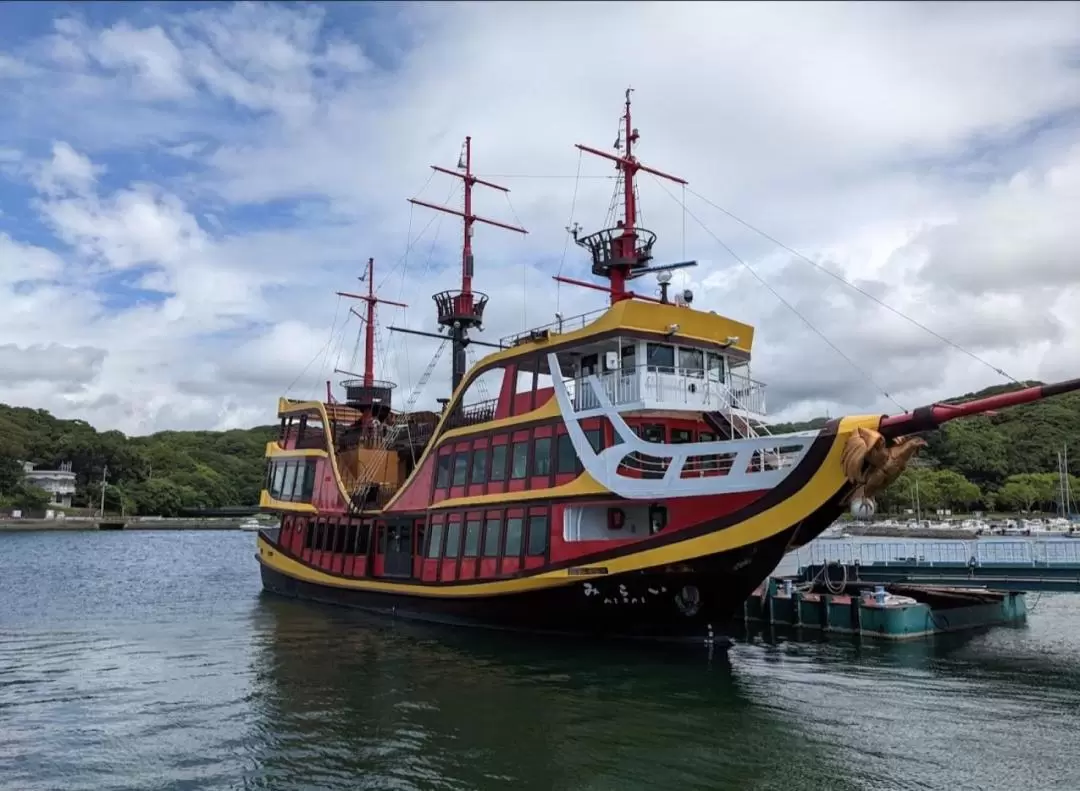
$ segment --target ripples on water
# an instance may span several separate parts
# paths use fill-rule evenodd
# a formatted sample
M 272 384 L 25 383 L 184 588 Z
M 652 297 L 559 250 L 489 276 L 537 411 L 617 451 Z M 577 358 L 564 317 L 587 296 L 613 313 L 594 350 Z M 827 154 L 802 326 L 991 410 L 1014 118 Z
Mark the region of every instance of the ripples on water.
M 1080 789 L 1080 595 L 1029 595 L 1034 611 L 1026 627 L 903 646 L 838 639 L 801 643 L 740 642 L 729 652 L 593 647 L 383 621 L 347 611 L 262 596 L 250 534 L 232 532 L 0 533 L 0 789 L 15 791 L 135 789 L 558 789 L 627 791 L 631 789 L 877 790 L 924 789 Z

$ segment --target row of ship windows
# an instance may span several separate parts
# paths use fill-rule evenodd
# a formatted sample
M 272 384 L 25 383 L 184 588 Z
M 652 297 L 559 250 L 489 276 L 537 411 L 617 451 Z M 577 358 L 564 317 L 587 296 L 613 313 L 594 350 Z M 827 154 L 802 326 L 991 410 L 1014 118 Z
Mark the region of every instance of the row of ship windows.
M 478 519 L 468 521 L 463 525 L 459 522 L 452 522 L 448 525 L 432 524 L 429 529 L 425 557 L 430 558 L 519 557 L 524 549 L 526 556 L 544 556 L 548 547 L 549 524 L 547 515 L 530 515 L 527 519 L 520 517 L 509 517 L 505 521 L 499 517 L 490 517 L 482 522 Z
M 545 556 L 549 538 L 549 520 L 546 514 L 535 514 L 527 517 L 513 517 L 489 516 L 485 519 L 470 519 L 463 524 L 454 520 L 447 524 L 433 524 L 428 528 L 423 554 L 428 559 L 520 557 L 524 549 L 525 556 Z M 351 523 L 338 525 L 320 520 L 307 524 L 304 539 L 305 549 L 355 555 L 367 555 L 370 543 L 371 523 Z
M 507 460 L 510 460 L 509 479 L 518 480 L 531 476 L 547 476 L 553 471 L 552 448 L 553 437 L 537 437 L 530 440 L 521 440 L 506 444 L 482 447 L 441 455 L 438 460 L 435 488 L 439 489 L 491 482 L 501 482 L 507 479 Z M 583 470 L 568 434 L 560 434 L 555 439 L 554 473 L 559 474 L 571 473 L 578 474 Z M 647 441 L 661 443 L 666 442 L 665 426 L 658 424 L 631 427 L 637 434 Z M 671 428 L 670 441 L 676 444 L 694 442 L 695 432 L 689 429 Z M 595 452 L 599 453 L 603 448 L 603 437 L 601 429 L 589 429 L 584 432 Z M 698 431 L 696 441 L 711 442 L 717 438 L 714 432 Z M 622 440 L 615 436 L 615 445 Z M 530 444 L 532 465 L 530 471 Z
M 316 471 L 316 459 L 271 460 L 268 465 L 265 486 L 272 498 L 282 501 L 310 502 L 313 493 Z
M 527 475 L 538 476 L 547 476 L 554 470 L 557 474 L 570 473 L 580 473 L 582 467 L 568 435 L 562 434 L 556 438 L 542 437 L 489 447 L 482 447 L 439 456 L 435 488 L 442 489 L 452 486 L 506 481 L 508 472 L 511 480 L 525 479 Z M 585 433 L 594 451 L 598 452 L 604 448 L 601 429 L 588 429 Z M 554 461 L 552 457 L 552 445 L 554 439 L 556 444 Z M 532 462 L 531 473 L 529 468 L 530 454 L 530 443 Z M 507 459 L 511 462 L 507 471 Z

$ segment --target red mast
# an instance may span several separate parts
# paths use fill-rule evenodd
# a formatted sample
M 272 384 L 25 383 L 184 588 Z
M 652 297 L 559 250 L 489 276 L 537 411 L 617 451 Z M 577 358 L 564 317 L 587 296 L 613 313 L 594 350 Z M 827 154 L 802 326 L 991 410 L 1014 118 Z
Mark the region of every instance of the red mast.
M 465 349 L 469 342 L 468 329 L 482 328 L 483 312 L 487 302 L 487 295 L 472 291 L 472 280 L 474 272 L 474 262 L 471 242 L 474 224 L 479 222 L 523 234 L 528 232 L 523 228 L 475 215 L 472 208 L 472 187 L 478 184 L 508 193 L 508 188 L 477 178 L 471 171 L 471 137 L 466 137 L 462 153 L 459 159 L 458 166 L 463 172 L 432 165 L 433 170 L 462 179 L 464 184 L 464 212 L 412 198 L 408 200 L 413 204 L 461 217 L 464 222 L 462 257 L 461 290 L 457 291 L 443 291 L 432 296 L 437 306 L 439 323 L 450 330 L 450 337 L 453 343 L 453 374 L 452 385 L 455 391 L 465 372 Z
M 374 258 L 369 258 L 365 275 L 360 277 L 361 281 L 367 280 L 368 288 L 366 295 L 347 292 L 335 292 L 340 296 L 361 300 L 366 303 L 365 333 L 365 354 L 362 387 L 369 391 L 376 387 L 374 341 L 376 305 L 380 303 L 404 308 L 409 307 L 404 303 L 381 298 L 376 296 L 374 290 Z M 394 386 L 388 383 L 379 383 L 380 389 L 387 389 Z
M 641 164 L 633 154 L 633 145 L 639 138 L 638 130 L 633 127 L 631 117 L 631 88 L 627 88 L 625 97 L 624 129 L 620 141 L 616 141 L 616 150 L 623 141 L 626 149 L 623 155 L 616 155 L 581 144 L 575 145 L 579 150 L 613 161 L 623 177 L 623 189 L 624 219 L 613 228 L 604 230 L 579 239 L 575 238 L 578 244 L 589 249 L 593 256 L 593 274 L 610 279 L 610 299 L 612 304 L 635 295 L 626 290 L 626 281 L 643 274 L 642 270 L 652 258 L 652 248 L 656 237 L 654 233 L 637 227 L 637 210 L 633 179 L 640 170 L 685 186 L 688 182 L 681 178 Z

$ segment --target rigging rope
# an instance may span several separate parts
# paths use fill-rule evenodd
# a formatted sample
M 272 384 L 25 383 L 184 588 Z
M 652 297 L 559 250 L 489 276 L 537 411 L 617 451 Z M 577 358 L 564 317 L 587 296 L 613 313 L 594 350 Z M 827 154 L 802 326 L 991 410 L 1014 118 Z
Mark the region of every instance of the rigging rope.
M 571 230 L 573 224 L 576 208 L 576 203 L 580 181 L 580 177 L 583 157 L 583 151 L 579 148 L 579 158 L 577 166 L 577 176 L 575 179 L 574 189 L 571 204 L 570 215 L 566 229 L 567 233 L 557 275 L 561 275 L 568 252 L 569 245 L 572 233 Z M 561 282 L 556 280 L 556 312 L 560 312 Z
M 790 310 L 812 331 L 817 335 L 855 370 L 859 373 L 891 402 L 903 411 L 908 411 L 882 387 L 876 381 L 870 373 L 859 365 L 841 350 L 822 332 L 794 306 L 782 296 L 749 264 L 739 256 L 691 211 L 683 205 L 685 213 L 699 224 L 706 233 L 736 261 L 748 271 L 783 304 Z M 678 198 L 674 196 L 658 178 L 649 174 L 653 179 L 673 201 L 678 202 Z
M 877 297 L 849 281 L 842 276 L 822 266 L 804 254 L 783 243 L 691 189 L 684 187 L 692 195 L 762 237 L 864 296 L 939 340 L 1016 384 L 1021 384 L 1021 382 L 1000 368 L 924 325 L 915 319 L 892 307 Z
M 522 259 L 523 281 L 523 301 L 522 305 L 523 331 L 528 329 L 527 317 L 528 297 L 527 278 L 528 272 L 528 268 L 525 256 L 523 254 Z M 503 194 L 507 202 L 515 222 L 517 223 L 518 227 L 525 228 L 511 200 L 508 192 L 504 192 Z M 525 238 L 523 234 L 522 238 L 523 242 Z

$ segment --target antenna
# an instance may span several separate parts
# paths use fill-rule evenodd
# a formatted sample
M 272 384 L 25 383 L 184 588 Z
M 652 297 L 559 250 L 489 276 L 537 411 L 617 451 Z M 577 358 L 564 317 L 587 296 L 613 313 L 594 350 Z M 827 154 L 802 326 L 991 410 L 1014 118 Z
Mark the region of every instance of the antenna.
M 464 173 L 435 165 L 431 166 L 433 170 L 462 179 L 464 186 L 464 212 L 412 198 L 408 199 L 410 203 L 463 218 L 463 234 L 461 288 L 457 291 L 449 290 L 432 295 L 437 307 L 439 324 L 450 329 L 450 336 L 453 343 L 453 365 L 452 388 L 456 390 L 465 373 L 465 349 L 469 342 L 468 331 L 473 328 L 482 329 L 483 314 L 488 298 L 486 294 L 472 291 L 472 280 L 474 272 L 474 262 L 472 246 L 473 226 L 478 222 L 522 234 L 528 233 L 524 228 L 504 223 L 474 214 L 472 207 L 472 187 L 479 184 L 508 194 L 509 189 L 478 178 L 472 172 L 471 147 L 471 137 L 467 136 L 457 165 Z
M 625 108 L 621 140 L 616 140 L 615 149 L 623 151 L 621 156 L 576 143 L 577 149 L 613 161 L 622 175 L 624 216 L 615 226 L 580 238 L 574 229 L 573 233 L 576 243 L 590 251 L 593 261 L 592 273 L 608 279 L 611 304 L 636 296 L 626 290 L 625 283 L 650 271 L 658 271 L 660 267 L 647 269 L 647 264 L 652 258 L 652 250 L 657 234 L 637 226 L 637 208 L 633 180 L 640 170 L 685 186 L 688 182 L 681 178 L 641 164 L 633 154 L 633 146 L 639 139 L 639 131 L 632 126 L 631 99 L 632 88 L 627 88 L 625 95 Z M 696 265 L 696 260 L 668 265 L 662 269 L 673 269 Z

